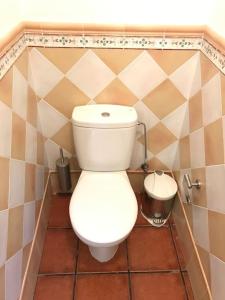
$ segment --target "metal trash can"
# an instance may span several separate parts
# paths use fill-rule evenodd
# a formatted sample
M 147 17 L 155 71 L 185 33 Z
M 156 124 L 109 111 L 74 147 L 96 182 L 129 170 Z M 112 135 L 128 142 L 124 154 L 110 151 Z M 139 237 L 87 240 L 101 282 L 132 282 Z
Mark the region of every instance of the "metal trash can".
M 174 197 L 177 191 L 177 184 L 175 180 L 171 177 L 167 175 L 162 171 L 156 171 L 145 178 L 144 183 L 145 192 L 142 198 L 141 210 L 142 214 L 146 220 L 154 226 L 159 227 L 165 224 L 169 217 L 173 207 Z

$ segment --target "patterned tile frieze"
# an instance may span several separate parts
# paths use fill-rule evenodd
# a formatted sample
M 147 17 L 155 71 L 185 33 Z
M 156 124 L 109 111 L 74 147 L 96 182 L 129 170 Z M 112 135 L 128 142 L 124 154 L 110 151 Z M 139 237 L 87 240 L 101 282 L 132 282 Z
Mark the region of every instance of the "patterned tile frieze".
M 0 58 L 0 80 L 6 72 L 27 46 L 37 47 L 82 48 L 94 48 L 127 49 L 179 49 L 200 50 L 225 74 L 225 56 L 223 55 L 205 40 L 201 37 L 178 37 L 156 36 L 133 36 L 119 35 L 115 36 L 103 35 L 71 35 L 63 34 L 65 35 L 53 34 L 41 34 L 25 33 L 13 46 L 7 53 Z

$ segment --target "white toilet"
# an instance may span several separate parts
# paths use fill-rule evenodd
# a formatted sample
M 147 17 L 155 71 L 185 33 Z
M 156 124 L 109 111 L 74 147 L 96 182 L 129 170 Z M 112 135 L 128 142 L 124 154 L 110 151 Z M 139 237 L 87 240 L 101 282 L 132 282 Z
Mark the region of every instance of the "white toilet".
M 134 108 L 125 106 L 115 105 L 104 105 L 98 104 L 75 107 L 72 116 L 74 140 L 76 152 L 79 164 L 83 171 L 72 195 L 69 210 L 72 226 L 76 234 L 84 243 L 88 245 L 91 253 L 94 258 L 101 262 L 110 260 L 116 252 L 119 244 L 129 235 L 135 223 L 138 211 L 136 198 L 129 181 L 126 170 L 129 166 L 136 134 L 137 114 Z

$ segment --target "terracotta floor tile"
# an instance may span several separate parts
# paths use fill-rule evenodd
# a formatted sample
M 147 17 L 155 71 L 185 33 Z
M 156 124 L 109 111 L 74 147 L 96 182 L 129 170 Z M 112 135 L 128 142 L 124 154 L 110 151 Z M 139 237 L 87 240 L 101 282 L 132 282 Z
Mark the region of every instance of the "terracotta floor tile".
M 186 270 L 186 265 L 184 257 L 180 243 L 180 242 L 177 232 L 175 224 L 170 224 L 171 228 L 172 236 L 174 241 L 177 254 L 179 262 L 181 269 L 182 270 Z
M 188 300 L 194 300 L 194 297 L 190 281 L 189 277 L 187 272 L 183 272 L 182 275 L 183 273 L 183 279 L 184 277 L 186 291 L 188 296 Z
M 135 225 L 151 225 L 143 216 L 141 212 L 141 202 L 142 194 L 136 194 L 138 205 L 138 214 L 137 219 Z
M 77 239 L 72 229 L 48 229 L 46 233 L 45 241 L 40 266 L 39 273 L 66 273 L 75 271 L 75 266 L 77 250 Z
M 128 274 L 102 274 L 94 275 L 78 275 L 75 290 L 75 300 L 129 300 L 129 293 Z
M 99 262 L 92 257 L 89 251 L 88 246 L 83 243 L 80 240 L 79 245 L 79 252 L 78 263 L 78 267 L 77 271 L 80 272 L 113 272 L 124 271 L 128 271 L 127 255 L 126 242 L 121 243 L 115 255 L 110 261 L 102 263 Z
M 69 275 L 65 276 L 48 276 L 38 277 L 35 293 L 34 300 L 72 300 L 73 294 L 73 288 L 74 280 L 73 276 L 67 276 Z
M 187 300 L 185 290 L 180 273 L 153 273 L 149 274 L 131 274 L 131 282 L 132 300 L 173 300 Z
M 155 227 L 150 226 L 148 227 L 135 227 L 128 238 L 128 253 L 129 263 L 130 269 L 135 271 L 150 270 L 164 270 L 179 269 L 179 265 L 177 259 L 176 254 L 171 235 L 170 231 L 168 227 L 155 228 Z
M 71 224 L 69 214 L 69 209 L 70 197 L 72 196 L 53 196 L 52 202 L 51 204 L 49 220 L 48 225 L 50 227 L 71 227 Z

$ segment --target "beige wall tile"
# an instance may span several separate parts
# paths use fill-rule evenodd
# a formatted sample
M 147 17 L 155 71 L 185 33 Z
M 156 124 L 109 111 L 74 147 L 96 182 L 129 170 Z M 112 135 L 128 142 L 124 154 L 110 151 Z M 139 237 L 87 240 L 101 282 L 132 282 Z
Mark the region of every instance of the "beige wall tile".
M 202 86 L 206 84 L 217 72 L 218 74 L 218 70 L 215 66 L 202 52 L 200 55 L 201 66 L 201 70 Z
M 26 163 L 25 176 L 25 202 L 34 201 L 35 199 L 35 166 L 34 164 Z
M 5 267 L 3 266 L 1 267 L 0 268 L 0 300 L 5 300 Z
M 147 50 L 154 59 L 168 75 L 175 71 L 176 69 L 184 63 L 196 53 L 196 51 L 194 50 L 168 50 Z
M 220 72 L 221 84 L 221 91 L 222 107 L 222 114 L 225 115 L 225 75 L 221 73 Z
M 224 158 L 223 137 L 222 120 L 221 118 L 216 121 L 210 124 L 204 128 L 205 146 L 205 157 L 206 165 L 214 165 L 223 164 L 224 162 Z
M 7 258 L 9 258 L 22 248 L 23 228 L 23 207 L 22 205 L 14 208 L 9 209 L 8 229 L 8 234 L 7 253 Z
M 179 147 L 180 151 L 179 150 L 180 156 L 180 165 L 181 169 L 185 169 L 190 168 L 190 145 L 189 136 L 187 136 L 185 137 L 180 139 L 179 143 Z
M 26 245 L 23 249 L 22 264 L 22 277 L 23 279 L 26 268 L 28 260 L 28 258 L 30 253 L 31 245 L 33 243 L 30 243 Z
M 202 119 L 202 95 L 200 90 L 199 92 L 192 97 L 189 102 L 189 118 L 190 130 L 191 132 L 200 128 L 201 128 L 203 124 Z
M 9 159 L 0 157 L 0 211 L 8 208 L 8 202 L 9 184 Z
M 52 139 L 54 142 L 62 147 L 72 154 L 74 154 L 75 153 L 73 135 L 72 124 L 73 123 L 69 122 L 59 130 L 52 138 Z
M 150 159 L 148 163 L 150 170 L 168 170 L 168 167 L 161 162 L 157 157 L 152 157 L 154 158 Z
M 34 92 L 29 86 L 28 88 L 28 93 L 27 110 L 27 121 L 33 125 L 35 128 L 37 125 L 37 97 Z
M 190 226 L 193 231 L 193 219 L 192 210 L 192 206 L 190 204 L 184 203 L 183 204 L 187 218 Z
M 127 50 L 121 49 L 94 49 L 93 51 L 114 73 L 118 74 L 130 63 L 144 50 L 130 49 L 125 49 Z
M 35 223 L 36 225 L 39 215 L 42 202 L 42 200 L 37 200 L 35 203 Z
M 64 73 L 65 73 L 82 57 L 87 50 L 85 49 L 75 48 L 77 49 L 71 48 L 48 48 L 36 47 L 36 49 L 40 52 L 58 68 Z
M 44 163 L 44 142 L 45 140 L 41 133 L 37 132 L 37 163 L 41 165 L 45 164 Z
M 147 146 L 151 153 L 156 154 L 171 144 L 176 141 L 176 137 L 161 123 L 158 123 L 157 125 L 150 129 L 147 133 L 148 142 Z M 142 137 L 138 140 L 143 144 L 144 144 L 144 138 Z
M 161 119 L 163 118 L 173 111 L 185 102 L 185 98 L 183 96 L 178 90 L 172 83 L 170 80 L 165 80 L 144 98 L 143 101 L 148 107 L 157 117 Z
M 10 69 L 4 76 L 0 81 L 0 97 L 1 101 L 2 101 L 6 104 L 11 107 L 12 105 L 12 92 L 13 76 L 13 72 L 11 67 Z
M 13 113 L 12 118 L 12 145 L 11 152 L 12 158 L 23 160 L 25 159 L 25 146 L 26 128 L 26 124 L 24 120 L 17 115 L 18 114 Z
M 206 181 L 205 168 L 199 168 L 195 169 L 192 169 L 191 172 L 192 181 L 194 182 L 198 179 L 199 180 L 201 184 L 201 188 L 199 189 L 192 189 L 192 200 L 195 205 L 207 207 L 207 203 L 206 186 Z
M 46 101 L 60 112 L 70 119 L 72 115 L 73 108 L 76 106 L 83 105 L 87 104 L 90 100 L 90 98 L 88 97 L 77 87 L 69 80 L 67 78 L 63 78 L 50 92 L 45 98 Z
M 225 214 L 223 214 L 218 212 L 210 211 L 209 209 L 208 214 L 208 220 L 209 232 L 210 248 L 210 252 L 225 262 L 225 236 L 224 232 L 225 224 Z
M 28 79 L 28 51 L 26 48 L 25 52 L 24 50 L 21 56 L 20 54 L 20 57 L 16 60 L 15 65 L 19 70 L 21 72 L 25 79 Z
M 209 285 L 210 285 L 211 281 L 210 266 L 210 261 L 209 252 L 208 252 L 203 248 L 198 245 L 197 246 L 198 252 L 200 257 L 203 268 Z
M 132 106 L 133 105 L 138 101 L 138 98 L 122 83 L 119 79 L 115 79 L 94 99 L 96 103 L 107 104 L 115 104 Z

